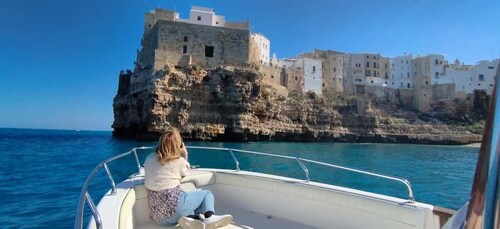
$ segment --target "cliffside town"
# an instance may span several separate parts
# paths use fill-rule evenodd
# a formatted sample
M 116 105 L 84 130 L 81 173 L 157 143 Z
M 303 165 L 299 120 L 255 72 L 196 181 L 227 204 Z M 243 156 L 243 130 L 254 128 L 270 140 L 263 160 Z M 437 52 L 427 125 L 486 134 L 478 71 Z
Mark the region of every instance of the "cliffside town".
M 492 82 L 498 66 L 498 60 L 482 62 L 475 66 L 466 66 L 460 63 L 450 64 L 439 55 L 414 58 L 410 55 L 389 59 L 376 54 L 348 54 L 327 50 L 315 50 L 310 53 L 304 53 L 295 58 L 278 60 L 275 55 L 270 58 L 270 42 L 263 34 L 253 33 L 249 30 L 249 22 L 229 22 L 209 8 L 193 7 L 189 19 L 181 19 L 176 12 L 158 9 L 146 14 L 145 28 L 134 71 L 120 72 L 118 92 L 113 103 L 115 119 L 112 127 L 114 136 L 141 139 L 156 139 L 167 126 L 177 126 L 187 140 L 254 141 L 270 140 L 284 141 L 396 142 L 438 144 L 463 144 L 481 141 L 484 119 L 491 90 L 488 83 Z M 471 90 L 469 86 L 455 78 L 452 71 L 461 72 L 454 75 L 480 74 L 476 79 L 485 86 Z

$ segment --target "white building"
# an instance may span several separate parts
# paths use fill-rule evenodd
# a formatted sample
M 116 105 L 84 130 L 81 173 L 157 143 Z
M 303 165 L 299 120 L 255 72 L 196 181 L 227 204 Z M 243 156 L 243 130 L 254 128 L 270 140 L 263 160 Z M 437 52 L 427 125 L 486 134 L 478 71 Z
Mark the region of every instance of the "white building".
M 193 5 L 190 11 L 189 22 L 189 23 L 196 24 L 214 26 L 219 26 L 224 27 L 225 25 L 225 18 L 224 16 L 216 15 L 214 9 L 210 8 L 194 6 Z
M 264 64 L 266 65 L 270 63 L 270 40 L 263 35 L 264 34 L 256 33 L 252 33 L 251 36 L 252 38 L 258 45 L 260 53 L 260 58 L 259 62 L 260 64 Z
M 445 66 L 445 74 L 441 75 L 434 75 L 432 80 L 432 84 L 436 85 L 441 84 L 451 83 L 455 83 L 455 91 L 457 97 L 465 98 L 467 94 L 473 93 L 475 89 L 476 90 L 484 90 L 489 95 L 491 95 L 495 79 L 496 72 L 500 59 L 498 59 L 491 61 L 481 61 L 474 65 L 464 65 L 460 63 L 460 61 L 456 60 L 455 63 L 447 66 Z
M 496 59 L 492 61 L 481 61 L 477 63 L 474 67 L 474 74 L 472 77 L 472 83 L 471 83 L 474 87 L 476 89 L 481 90 L 485 90 L 488 95 L 492 95 L 492 93 L 495 81 L 495 77 L 497 72 L 497 69 L 499 65 L 500 59 Z
M 281 61 L 283 68 L 290 68 L 299 70 L 301 74 L 304 78 L 304 84 L 300 85 L 303 89 L 304 92 L 313 91 L 315 94 L 320 95 L 322 94 L 322 61 L 309 58 L 289 58 L 283 59 Z
M 316 93 L 317 95 L 321 95 L 322 93 L 322 61 L 308 58 L 304 58 L 303 61 L 304 65 L 303 70 L 304 68 L 304 90 L 305 92 L 312 91 Z
M 414 74 L 413 67 L 413 57 L 410 53 L 409 55 L 407 55 L 396 57 L 390 59 L 390 69 L 389 78 L 387 81 L 387 86 L 393 88 L 413 88 L 413 78 Z

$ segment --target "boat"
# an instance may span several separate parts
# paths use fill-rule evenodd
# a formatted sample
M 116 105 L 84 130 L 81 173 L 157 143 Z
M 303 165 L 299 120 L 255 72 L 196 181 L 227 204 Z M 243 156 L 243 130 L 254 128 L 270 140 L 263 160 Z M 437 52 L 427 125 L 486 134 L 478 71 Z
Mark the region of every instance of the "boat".
M 181 187 L 186 191 L 203 188 L 212 191 L 216 199 L 217 212 L 233 214 L 235 220 L 225 228 L 343 228 L 392 228 L 396 229 L 415 228 L 423 229 L 446 228 L 500 228 L 500 190 L 499 186 L 500 138 L 500 114 L 497 110 L 500 105 L 500 101 L 496 99 L 500 89 L 496 83 L 491 102 L 490 110 L 480 150 L 470 201 L 460 208 L 457 212 L 416 201 L 411 184 L 406 179 L 297 157 L 227 148 L 195 147 L 188 147 L 188 149 L 207 150 L 230 154 L 234 162 L 234 169 L 197 168 L 192 170 L 189 176 L 183 177 Z M 91 213 L 87 228 L 118 228 L 122 229 L 141 228 L 165 228 L 149 220 L 149 211 L 144 183 L 144 170 L 137 154 L 152 151 L 153 147 L 138 147 L 99 163 L 90 174 L 82 188 L 76 211 L 74 228 L 79 229 L 83 228 L 84 210 L 87 205 Z M 311 181 L 306 163 L 311 163 L 327 168 L 332 167 L 348 171 L 391 180 L 403 183 L 408 194 L 407 198 L 400 198 L 363 191 L 355 189 Z M 304 173 L 304 179 L 300 179 L 242 170 L 235 152 L 255 156 L 294 160 Z M 108 165 L 112 162 L 125 157 L 134 157 L 138 169 L 127 179 L 116 185 Z M 104 168 L 109 178 L 111 187 L 96 206 L 88 190 L 93 179 Z
M 234 217 L 234 223 L 224 228 L 329 228 L 333 225 L 338 228 L 373 228 L 373 224 L 383 228 L 439 228 L 451 215 L 451 211 L 415 201 L 411 184 L 405 179 L 296 157 L 235 149 L 191 146 L 187 149 L 206 150 L 221 153 L 229 153 L 233 159 L 235 168 L 231 170 L 202 168 L 192 169 L 190 174 L 182 179 L 181 187 L 187 191 L 201 188 L 211 190 L 216 198 L 216 208 L 218 212 L 231 213 Z M 93 216 L 88 228 L 165 228 L 150 221 L 144 179 L 144 173 L 138 158 L 138 151 L 152 152 L 153 147 L 139 147 L 100 163 L 91 174 L 90 181 L 101 167 L 106 170 L 111 182 L 111 188 L 95 207 L 87 191 L 87 181 L 84 188 L 85 192 L 83 197 L 90 207 Z M 409 195 L 406 199 L 392 197 L 348 188 L 311 181 L 309 177 L 309 170 L 304 163 L 310 163 L 349 171 L 401 182 Z M 235 153 L 243 153 L 248 155 L 293 160 L 301 167 L 304 173 L 304 179 L 299 179 L 241 170 Z M 108 163 L 132 155 L 136 158 L 137 172 L 121 183 L 115 186 L 112 174 L 109 172 Z M 78 218 L 76 227 L 81 228 Z

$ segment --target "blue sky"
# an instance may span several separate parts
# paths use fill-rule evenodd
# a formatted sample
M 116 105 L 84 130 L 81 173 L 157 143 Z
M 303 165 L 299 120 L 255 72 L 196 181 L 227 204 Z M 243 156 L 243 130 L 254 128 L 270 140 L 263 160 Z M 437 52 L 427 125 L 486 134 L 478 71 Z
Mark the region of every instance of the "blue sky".
M 111 1 L 101 0 L 71 1 L 39 0 L 1 0 L 0 5 L 0 127 L 64 129 L 109 130 L 113 120 L 112 101 L 117 89 L 118 74 L 121 69 L 133 68 L 136 51 L 140 46 L 145 12 L 158 7 L 177 10 L 183 18 L 187 18 L 191 5 L 211 7 L 230 21 L 243 21 L 249 18 L 253 31 L 265 34 L 271 41 L 271 49 L 279 58 L 295 56 L 300 53 L 310 51 L 315 48 L 335 50 L 345 52 L 370 52 L 392 57 L 409 53 L 425 55 L 431 53 L 445 54 L 450 61 L 458 58 L 468 64 L 472 64 L 479 60 L 499 58 L 500 51 L 500 1 L 452 1 L 368 0 L 362 1 L 304 0 L 221 0 L 217 1 L 173 0 L 154 1 L 132 0 Z

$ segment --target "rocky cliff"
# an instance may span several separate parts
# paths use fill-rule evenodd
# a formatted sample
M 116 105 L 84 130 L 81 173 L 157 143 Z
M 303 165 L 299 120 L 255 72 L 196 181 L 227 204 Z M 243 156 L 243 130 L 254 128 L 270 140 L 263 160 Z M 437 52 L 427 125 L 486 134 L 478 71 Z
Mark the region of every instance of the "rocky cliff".
M 230 68 L 201 69 L 196 67 L 181 68 L 166 65 L 165 69 L 149 75 L 136 72 L 121 74 L 119 89 L 113 104 L 115 119 L 112 127 L 114 136 L 156 140 L 160 133 L 168 126 L 175 126 L 180 129 L 184 138 L 190 140 L 243 141 L 329 141 L 352 142 L 389 142 L 439 144 L 463 144 L 481 141 L 482 125 L 469 121 L 448 122 L 390 104 L 379 104 L 368 99 L 349 97 L 338 94 L 329 94 L 319 97 L 311 93 L 292 93 L 287 97 L 279 96 L 273 88 L 263 83 L 262 77 L 256 70 L 249 68 Z

